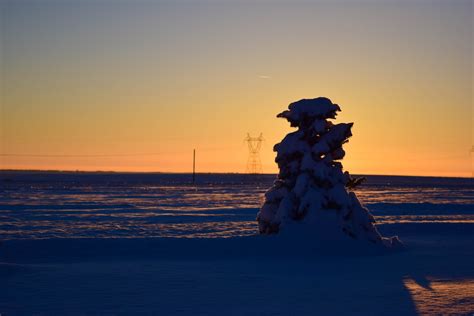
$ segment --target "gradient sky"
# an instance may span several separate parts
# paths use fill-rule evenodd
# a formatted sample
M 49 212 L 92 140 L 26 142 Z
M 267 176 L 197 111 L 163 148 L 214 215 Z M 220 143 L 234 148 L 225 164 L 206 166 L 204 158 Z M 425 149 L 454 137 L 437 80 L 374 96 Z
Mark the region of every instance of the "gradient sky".
M 277 171 L 272 148 L 291 129 L 286 121 L 274 117 L 292 101 L 320 96 L 328 97 L 343 108 L 338 118 L 338 122 L 355 122 L 352 138 L 346 148 L 345 168 L 353 173 L 456 176 L 471 176 L 472 160 L 470 153 L 473 135 L 473 1 L 289 1 L 179 1 L 81 1 L 1 0 L 1 25 L 0 57 L 1 67 L 0 168 L 90 170 L 165 171 L 186 172 L 192 169 L 192 148 L 197 149 L 197 170 L 201 172 L 245 172 L 247 148 L 243 141 L 248 131 L 255 136 L 262 132 L 266 140 L 261 151 L 263 170 L 268 173 Z

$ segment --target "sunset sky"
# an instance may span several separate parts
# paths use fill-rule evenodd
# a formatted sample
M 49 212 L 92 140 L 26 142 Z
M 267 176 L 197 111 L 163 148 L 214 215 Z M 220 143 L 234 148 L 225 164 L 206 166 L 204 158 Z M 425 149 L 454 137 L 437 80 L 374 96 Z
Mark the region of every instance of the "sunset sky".
M 262 132 L 266 140 L 260 153 L 265 173 L 277 172 L 272 146 L 292 130 L 287 122 L 274 116 L 295 100 L 325 96 L 342 107 L 337 122 L 354 122 L 353 137 L 345 147 L 347 155 L 342 164 L 352 173 L 416 175 L 471 176 L 473 135 L 473 1 L 387 1 L 270 1 L 198 1 L 161 1 L 1 0 L 0 77 L 1 81 L 0 152 L 0 169 L 37 169 L 189 172 L 192 167 L 192 150 L 196 147 L 198 172 L 245 172 L 248 151 L 244 139 L 248 132 L 255 136 Z

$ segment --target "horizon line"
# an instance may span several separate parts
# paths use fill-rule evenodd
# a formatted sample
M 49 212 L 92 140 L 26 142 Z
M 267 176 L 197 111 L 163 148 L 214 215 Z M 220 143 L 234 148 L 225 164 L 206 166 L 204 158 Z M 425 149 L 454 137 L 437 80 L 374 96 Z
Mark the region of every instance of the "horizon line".
M 118 173 L 135 174 L 192 174 L 192 171 L 186 172 L 162 171 L 126 171 L 104 170 L 83 170 L 75 169 L 77 170 L 68 169 L 70 170 L 52 169 L 4 169 L 0 168 L 0 172 L 32 172 L 55 173 L 113 173 L 120 174 Z M 392 174 L 378 174 L 350 173 L 351 175 L 364 176 L 381 176 L 404 177 L 415 177 L 438 178 L 445 178 L 468 179 L 474 179 L 474 175 L 469 177 L 470 176 L 449 176 L 427 175 L 414 175 Z M 242 172 L 204 172 L 196 172 L 196 174 L 226 174 L 249 175 L 253 176 L 258 175 L 278 175 L 278 173 L 265 173 L 253 174 Z

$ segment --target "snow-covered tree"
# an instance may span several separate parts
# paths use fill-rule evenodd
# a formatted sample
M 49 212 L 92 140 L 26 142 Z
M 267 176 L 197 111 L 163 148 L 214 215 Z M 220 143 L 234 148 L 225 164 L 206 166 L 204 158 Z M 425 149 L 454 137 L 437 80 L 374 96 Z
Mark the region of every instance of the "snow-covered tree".
M 340 107 L 323 97 L 312 99 L 304 99 L 290 104 L 289 109 L 284 111 L 277 116 L 288 120 L 292 127 L 297 127 L 296 131 L 288 134 L 282 141 L 274 146 L 277 155 L 275 160 L 280 170 L 278 177 L 273 187 L 266 192 L 265 201 L 257 216 L 260 234 L 273 234 L 292 229 L 304 229 L 328 240 L 360 239 L 391 247 L 401 245 L 397 237 L 383 238 L 374 225 L 374 218 L 365 207 L 363 207 L 355 194 L 350 190 L 362 181 L 352 178 L 339 161 L 346 155 L 342 147 L 352 135 L 351 130 L 353 123 L 343 123 L 335 124 L 330 120 L 335 118 Z

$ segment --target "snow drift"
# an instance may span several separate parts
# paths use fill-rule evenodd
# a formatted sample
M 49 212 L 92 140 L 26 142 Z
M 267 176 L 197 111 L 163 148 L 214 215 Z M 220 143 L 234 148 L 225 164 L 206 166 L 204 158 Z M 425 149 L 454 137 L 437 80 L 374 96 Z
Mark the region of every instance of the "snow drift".
M 324 97 L 305 99 L 289 104 L 289 108 L 276 116 L 289 120 L 291 126 L 298 129 L 294 132 L 290 133 L 279 143 L 274 146 L 277 155 L 275 160 L 280 170 L 277 179 L 265 195 L 265 201 L 257 216 L 260 234 L 273 234 L 284 232 L 301 233 L 315 235 L 326 241 L 364 240 L 389 247 L 400 246 L 399 237 L 383 238 L 376 229 L 374 217 L 370 213 L 360 202 L 355 194 L 351 189 L 361 183 L 361 179 L 353 179 L 348 172 L 344 172 L 340 161 L 345 155 L 342 145 L 352 136 L 351 129 L 354 123 L 343 123 L 335 124 L 330 120 L 335 118 L 340 107 Z

